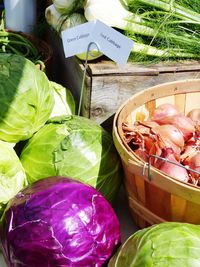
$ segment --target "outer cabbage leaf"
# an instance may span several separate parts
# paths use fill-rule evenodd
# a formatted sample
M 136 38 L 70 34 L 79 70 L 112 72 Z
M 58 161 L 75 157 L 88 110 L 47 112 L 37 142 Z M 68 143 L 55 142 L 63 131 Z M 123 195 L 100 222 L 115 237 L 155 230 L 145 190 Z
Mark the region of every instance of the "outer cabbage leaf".
M 101 126 L 89 119 L 77 116 L 73 116 L 63 116 L 50 119 L 28 142 L 22 151 L 20 158 L 28 179 L 28 182 L 31 183 L 39 179 L 50 176 L 58 175 L 65 176 L 69 176 L 91 185 L 101 192 L 110 202 L 115 198 L 121 183 L 121 163 L 118 155 L 113 143 L 112 138 Z
M 2 250 L 8 266 L 17 267 L 64 267 L 69 266 L 73 267 L 88 266 L 93 266 L 98 267 L 103 265 L 110 257 L 113 251 L 120 242 L 120 227 L 118 219 L 113 209 L 103 196 L 92 187 L 71 179 L 64 177 L 50 177 L 38 181 L 20 192 L 9 203 L 4 215 L 0 228 L 0 235 Z
M 59 84 L 51 81 L 51 85 L 53 88 L 54 98 L 55 102 L 52 113 L 51 112 L 50 118 L 55 116 L 64 115 L 70 115 L 75 114 L 75 101 L 71 92 L 70 91 L 70 90 Z
M 166 222 L 143 229 L 138 231 L 127 239 L 127 241 L 122 245 L 118 251 L 110 261 L 108 265 L 110 267 L 122 267 L 126 266 L 135 267 L 162 267 L 170 267 L 174 266 L 189 267 L 200 267 L 200 227 L 196 225 L 184 223 Z
M 1 141 L 0 142 L 0 215 L 1 215 L 8 201 L 18 193 L 18 191 L 22 189 L 27 183 L 26 176 L 23 168 L 21 163 L 12 146 L 5 142 Z
M 46 121 L 49 117 L 52 111 L 54 103 L 53 92 L 48 79 L 45 73 L 36 68 L 34 64 L 24 57 L 18 55 L 2 53 L 4 54 L 0 54 L 0 125 L 0 139 L 9 142 L 13 142 L 13 143 L 30 138 Z

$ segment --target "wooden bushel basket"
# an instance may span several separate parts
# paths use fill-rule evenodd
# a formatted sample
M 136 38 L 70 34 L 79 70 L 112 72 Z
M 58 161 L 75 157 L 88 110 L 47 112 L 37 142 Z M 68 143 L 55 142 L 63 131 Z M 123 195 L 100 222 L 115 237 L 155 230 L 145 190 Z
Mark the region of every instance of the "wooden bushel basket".
M 176 105 L 180 111 L 186 114 L 192 109 L 196 108 L 200 108 L 200 79 L 192 79 L 168 83 L 161 84 L 147 89 L 134 95 L 119 108 L 114 117 L 113 130 L 113 137 L 115 145 L 122 161 L 124 172 L 124 183 L 128 199 L 129 207 L 132 214 L 137 225 L 142 228 L 154 224 L 166 221 L 174 221 L 200 224 L 200 188 L 196 186 L 182 182 L 176 179 L 162 173 L 154 167 L 150 167 L 137 157 L 135 153 L 130 150 L 123 140 L 122 123 L 126 121 L 132 123 L 146 113 L 146 117 L 151 114 L 155 107 L 163 103 L 171 103 Z

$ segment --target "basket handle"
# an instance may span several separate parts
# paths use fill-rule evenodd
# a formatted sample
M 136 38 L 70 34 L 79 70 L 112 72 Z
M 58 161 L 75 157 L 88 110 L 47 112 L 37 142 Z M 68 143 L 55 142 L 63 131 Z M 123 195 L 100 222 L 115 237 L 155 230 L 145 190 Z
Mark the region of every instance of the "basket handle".
M 142 205 L 136 200 L 130 197 L 127 199 L 129 200 L 129 204 L 131 208 L 137 215 L 143 219 L 148 223 L 152 225 L 152 224 L 156 224 L 161 223 L 166 221 L 157 215 L 152 212 L 148 209 Z
M 132 173 L 136 174 L 140 176 L 143 175 L 141 176 L 146 176 L 149 174 L 147 173 L 148 167 L 148 163 L 146 162 L 143 163 L 141 160 L 141 162 L 130 159 L 128 159 L 127 169 Z M 153 179 L 149 179 L 150 181 Z
M 161 189 L 171 194 L 182 198 L 191 202 L 195 203 L 199 205 L 200 201 L 200 192 L 199 188 L 193 186 L 164 174 L 163 172 L 161 175 L 161 172 L 153 167 L 151 167 L 151 171 L 149 175 L 148 170 L 148 163 L 139 162 L 139 159 L 138 161 L 131 159 L 129 159 L 125 167 L 129 173 L 133 175 L 134 176 L 138 176 L 145 181 L 151 183 Z

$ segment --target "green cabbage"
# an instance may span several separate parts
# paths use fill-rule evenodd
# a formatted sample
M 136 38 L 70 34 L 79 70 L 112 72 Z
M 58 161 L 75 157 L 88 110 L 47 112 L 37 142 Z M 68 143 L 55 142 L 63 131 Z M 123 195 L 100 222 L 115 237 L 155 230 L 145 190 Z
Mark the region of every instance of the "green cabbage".
M 31 61 L 22 56 L 12 54 L 0 54 L 0 139 L 4 141 L 16 143 L 21 140 L 29 139 L 39 128 L 41 128 L 49 117 L 52 111 L 54 103 L 53 92 L 48 79 L 44 72 L 40 71 Z
M 121 167 L 120 160 L 113 144 L 112 138 L 101 126 L 89 119 L 77 116 L 63 116 L 50 119 L 28 142 L 23 149 L 20 158 L 23 166 L 27 175 L 28 182 L 31 183 L 42 178 L 50 176 L 68 176 L 76 179 L 93 186 L 98 190 L 110 201 L 114 199 L 117 193 L 121 183 Z
M 0 216 L 2 213 L 4 208 L 8 201 L 16 195 L 27 183 L 26 176 L 23 168 L 21 163 L 12 146 L 8 143 L 1 141 L 0 142 Z
M 143 229 L 138 231 L 127 239 L 127 241 L 120 247 L 118 251 L 109 262 L 108 267 L 180 267 L 200 267 L 200 226 L 186 223 L 166 222 Z

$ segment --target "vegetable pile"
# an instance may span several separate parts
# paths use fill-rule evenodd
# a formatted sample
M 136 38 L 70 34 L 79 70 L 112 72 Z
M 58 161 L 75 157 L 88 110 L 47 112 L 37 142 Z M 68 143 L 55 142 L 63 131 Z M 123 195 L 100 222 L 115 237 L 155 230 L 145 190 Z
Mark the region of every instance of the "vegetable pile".
M 0 102 L 1 106 L 0 113 L 0 245 L 8 265 L 13 267 L 24 266 L 31 267 L 40 266 L 44 267 L 79 266 L 101 266 L 107 262 L 113 251 L 120 241 L 120 229 L 118 220 L 108 201 L 114 201 L 121 184 L 121 162 L 113 143 L 111 135 L 104 130 L 100 125 L 88 119 L 75 115 L 76 110 L 75 101 L 71 92 L 61 85 L 49 80 L 45 73 L 37 68 L 34 63 L 23 56 L 14 54 L 0 53 Z
M 197 225 L 188 224 L 184 223 L 178 223 L 166 222 L 143 229 L 138 231 L 134 234 L 128 238 L 111 260 L 108 265 L 108 267 L 123 267 L 127 266 L 136 267 L 147 267 L 151 266 L 158 267 L 171 267 L 173 266 L 190 267 L 200 266 L 200 260 L 199 256 L 200 250 L 200 227 Z
M 134 46 L 131 53 L 130 60 L 136 61 L 155 60 L 182 59 L 199 59 L 200 23 L 200 3 L 195 0 L 147 0 L 92 0 L 80 1 L 80 5 L 78 5 L 74 8 L 76 1 L 68 1 L 56 0 L 53 5 L 47 8 L 46 13 L 47 22 L 58 32 L 81 23 L 80 19 L 73 25 L 65 22 L 71 20 L 68 18 L 78 10 L 83 20 L 92 21 L 97 19 L 114 28 L 122 32 L 134 41 Z
M 96 123 L 88 119 L 77 116 L 72 116 L 75 112 L 75 102 L 71 92 L 64 87 L 54 82 L 49 81 L 45 73 L 35 67 L 31 61 L 21 56 L 6 53 L 0 55 L 0 100 L 1 104 L 0 117 L 0 140 L 13 144 L 14 148 L 19 156 L 29 182 L 30 183 L 42 178 L 54 175 L 59 175 L 70 176 L 96 187 L 108 199 L 112 201 L 118 192 L 121 182 L 121 167 L 119 157 L 112 141 L 112 137 L 100 126 Z M 24 179 L 22 175 L 21 180 L 18 184 L 22 186 Z M 3 182 L 3 190 L 6 190 L 7 183 Z M 21 189 L 17 185 L 15 189 L 10 191 L 16 193 L 16 188 Z
M 118 219 L 114 211 L 110 205 L 97 190 L 87 185 L 65 177 L 50 177 L 39 181 L 19 192 L 9 203 L 4 215 L 4 219 L 0 227 L 0 235 L 3 252 L 8 266 L 40 267 L 83 266 L 93 266 L 100 267 L 109 259 L 113 251 L 118 245 L 120 241 L 120 228 Z
M 178 111 L 177 107 L 171 104 L 166 103 L 156 107 L 154 111 L 147 120 L 142 121 L 136 120 L 133 126 L 125 122 L 123 123 L 122 127 L 124 134 L 124 140 L 135 154 L 144 161 L 147 162 L 156 168 L 172 177 L 198 186 L 200 185 L 200 152 L 199 148 L 200 142 L 200 109 L 191 110 L 187 115 L 185 115 Z

